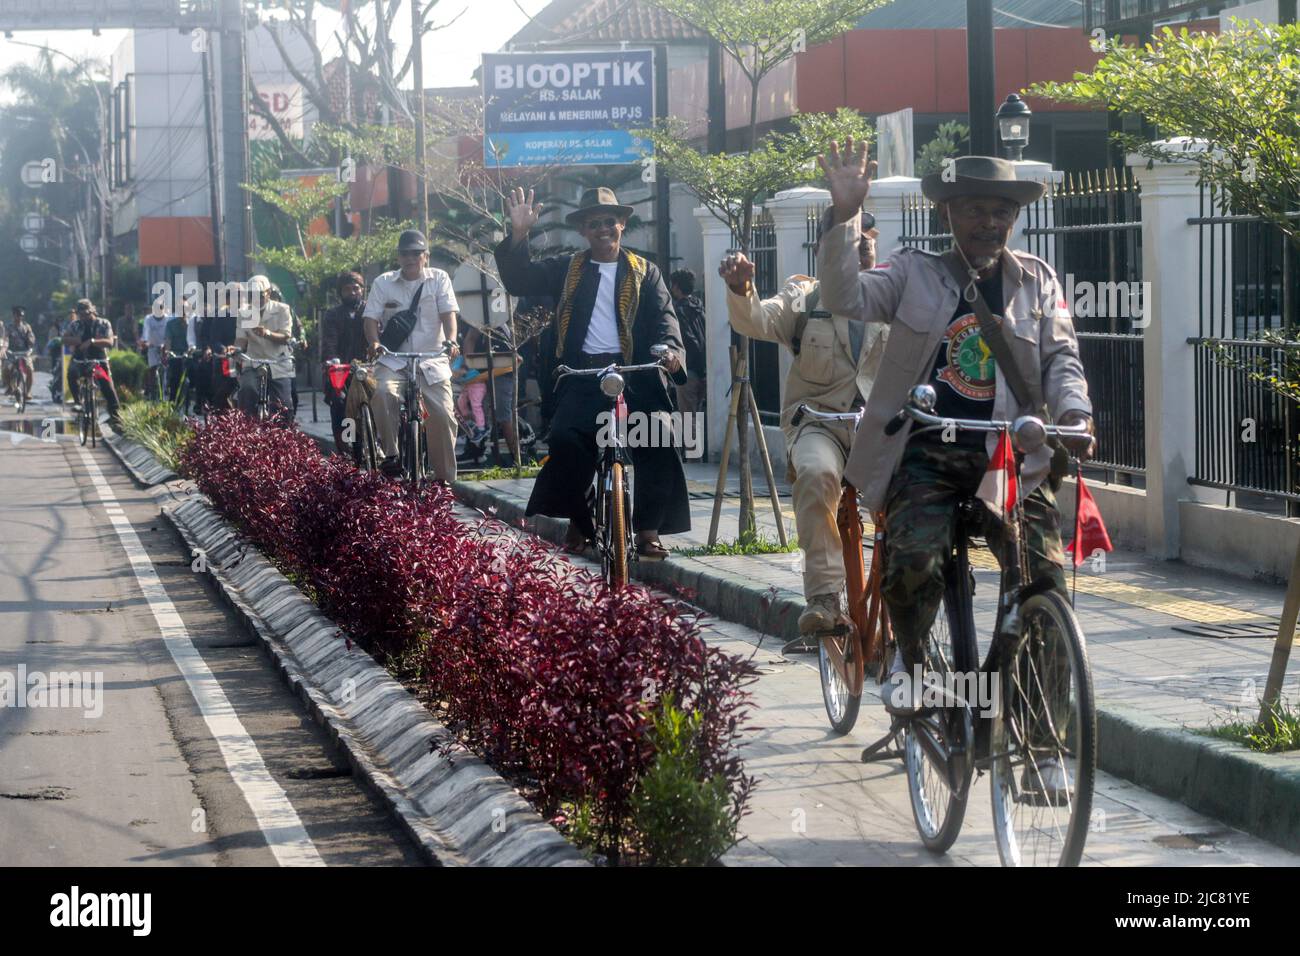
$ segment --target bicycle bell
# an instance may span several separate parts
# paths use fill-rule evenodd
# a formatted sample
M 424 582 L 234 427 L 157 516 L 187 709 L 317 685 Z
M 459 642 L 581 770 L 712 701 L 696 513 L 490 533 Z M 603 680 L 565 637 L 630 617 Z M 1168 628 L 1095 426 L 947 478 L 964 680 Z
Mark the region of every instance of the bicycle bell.
M 936 404 L 937 396 L 934 388 L 927 384 L 913 386 L 909 394 L 909 401 L 915 408 L 927 413 L 932 413 Z
M 1012 429 L 1013 442 L 1017 449 L 1025 454 L 1030 454 L 1043 446 L 1047 437 L 1043 421 L 1038 417 L 1027 415 L 1018 418 L 1013 422 Z
M 605 395 L 610 398 L 616 398 L 623 392 L 625 385 L 625 381 L 622 375 L 616 372 L 611 372 L 600 379 L 600 388 Z

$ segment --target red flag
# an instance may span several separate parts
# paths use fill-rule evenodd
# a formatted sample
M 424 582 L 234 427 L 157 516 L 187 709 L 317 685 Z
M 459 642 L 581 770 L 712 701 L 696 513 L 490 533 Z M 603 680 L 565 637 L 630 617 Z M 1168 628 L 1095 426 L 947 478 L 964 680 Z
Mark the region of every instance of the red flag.
M 1015 457 L 1009 434 L 1002 432 L 996 449 L 976 494 L 988 507 L 1004 521 L 1008 521 L 1018 500 L 1018 492 Z
M 1077 503 L 1074 541 L 1064 550 L 1073 554 L 1073 566 L 1077 568 L 1086 558 L 1091 556 L 1098 549 L 1104 552 L 1110 552 L 1114 550 L 1103 522 L 1100 511 L 1084 482 L 1081 473 L 1077 479 Z

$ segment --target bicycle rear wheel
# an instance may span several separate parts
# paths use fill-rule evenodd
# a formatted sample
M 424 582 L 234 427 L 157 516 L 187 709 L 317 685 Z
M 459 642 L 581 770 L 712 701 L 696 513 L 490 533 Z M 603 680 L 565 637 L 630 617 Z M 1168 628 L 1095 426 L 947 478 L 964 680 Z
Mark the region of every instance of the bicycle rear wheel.
M 1021 638 L 1000 669 L 1002 714 L 993 724 L 990 742 L 994 759 L 991 775 L 993 815 L 999 854 L 1004 866 L 1076 866 L 1080 861 L 1089 826 L 1096 772 L 1096 713 L 1092 682 L 1083 635 L 1072 609 L 1060 594 L 1051 591 L 1031 596 L 1021 608 Z
M 965 701 L 938 707 L 927 707 L 920 715 L 907 721 L 903 750 L 914 821 L 923 844 L 934 853 L 944 853 L 955 841 L 963 825 L 974 768 L 972 753 L 974 735 L 971 708 Z M 957 677 L 976 670 L 975 649 L 972 645 L 974 630 L 965 560 L 958 560 L 952 570 L 925 649 L 925 675 L 942 691 L 958 686 Z
M 610 484 L 605 495 L 605 512 L 603 524 L 602 563 L 605 580 L 611 589 L 619 589 L 626 585 L 628 578 L 628 540 L 626 503 L 626 483 L 624 465 L 620 462 L 613 462 L 609 480 Z

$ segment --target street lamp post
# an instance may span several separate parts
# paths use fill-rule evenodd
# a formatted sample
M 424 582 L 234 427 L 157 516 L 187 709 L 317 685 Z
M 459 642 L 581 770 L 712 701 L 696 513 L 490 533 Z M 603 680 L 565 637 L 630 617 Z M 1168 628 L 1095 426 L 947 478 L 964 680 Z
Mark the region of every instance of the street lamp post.
M 999 135 L 1008 159 L 1016 161 L 1023 160 L 1023 152 L 1029 141 L 1029 130 L 1032 111 L 1019 95 L 1013 93 L 1008 96 L 996 113 Z

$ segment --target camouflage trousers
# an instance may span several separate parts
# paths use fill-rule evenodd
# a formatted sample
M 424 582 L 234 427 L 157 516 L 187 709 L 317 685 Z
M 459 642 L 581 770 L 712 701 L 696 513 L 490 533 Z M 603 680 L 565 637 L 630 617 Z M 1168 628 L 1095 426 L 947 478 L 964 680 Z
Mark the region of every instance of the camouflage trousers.
M 974 495 L 988 467 L 988 455 L 981 448 L 914 438 L 908 445 L 886 495 L 887 556 L 882 585 L 894 636 L 908 666 L 919 662 L 944 591 L 944 568 L 953 547 L 958 502 Z M 1028 556 L 1027 581 L 1050 579 L 1052 586 L 1068 598 L 1061 538 L 1060 515 L 1053 493 L 1045 482 L 1023 501 L 1024 524 Z M 1000 563 L 1004 560 L 1005 529 L 1000 520 L 982 505 L 978 510 L 980 527 L 967 529 L 971 534 L 982 534 Z

